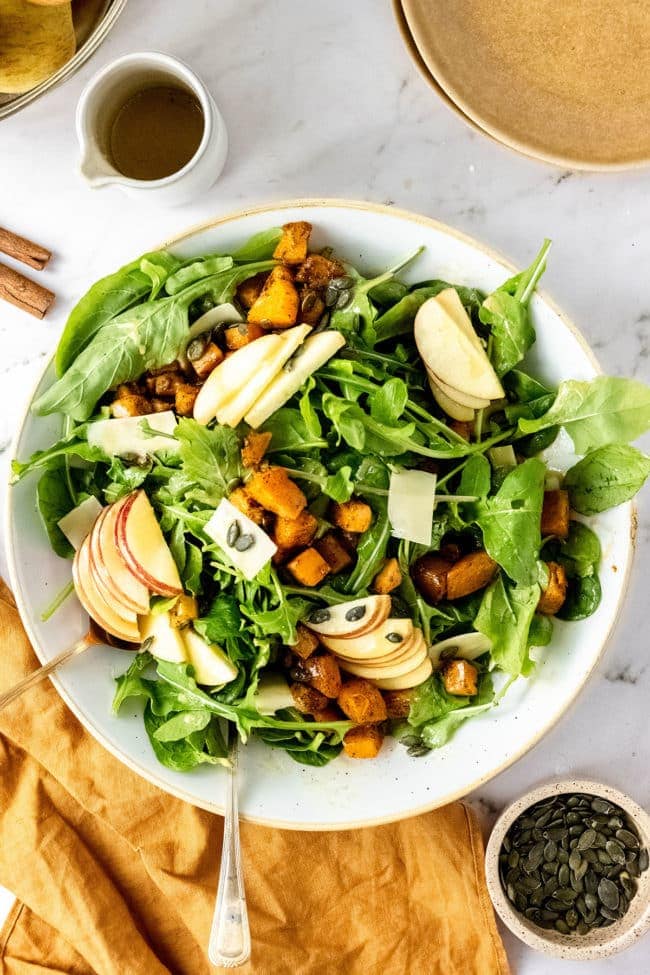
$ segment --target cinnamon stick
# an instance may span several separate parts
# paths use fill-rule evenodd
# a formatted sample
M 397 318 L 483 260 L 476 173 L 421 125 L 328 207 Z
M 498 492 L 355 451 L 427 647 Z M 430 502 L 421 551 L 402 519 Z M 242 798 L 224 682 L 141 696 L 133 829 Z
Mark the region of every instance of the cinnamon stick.
M 14 270 L 0 263 L 0 298 L 5 300 L 36 317 L 42 320 L 55 299 L 54 293 Z
M 41 270 L 48 264 L 52 253 L 45 248 L 5 228 L 0 227 L 0 251 L 17 260 L 37 270 Z

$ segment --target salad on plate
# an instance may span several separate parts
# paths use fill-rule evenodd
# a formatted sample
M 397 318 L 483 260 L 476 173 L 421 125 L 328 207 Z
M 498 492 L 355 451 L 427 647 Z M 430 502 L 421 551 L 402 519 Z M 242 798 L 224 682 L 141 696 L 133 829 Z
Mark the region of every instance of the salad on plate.
M 47 612 L 51 614 L 72 590 L 110 643 L 136 652 L 116 681 L 114 711 L 133 698 L 143 701 L 143 722 L 157 760 L 175 770 L 228 762 L 224 720 L 306 765 L 323 765 L 343 752 L 352 759 L 376 758 L 387 735 L 396 738 L 415 757 L 445 745 L 462 723 L 497 706 L 515 679 L 529 676 L 552 638 L 556 618 L 573 625 L 599 608 L 601 547 L 592 516 L 632 498 L 650 474 L 650 459 L 629 443 L 650 428 L 650 389 L 636 380 L 602 376 L 548 386 L 527 367 L 525 357 L 536 339 L 528 305 L 546 266 L 548 240 L 531 265 L 490 294 L 432 277 L 407 285 L 399 274 L 423 249 L 369 279 L 332 249 L 310 250 L 311 225 L 301 220 L 257 234 L 233 252 L 181 259 L 166 251 L 149 253 L 94 284 L 71 313 L 55 354 L 56 379 L 32 405 L 36 415 L 61 414 L 61 439 L 28 459 L 13 462 L 14 481 L 34 473 L 37 506 L 54 552 L 71 560 L 71 583 Z

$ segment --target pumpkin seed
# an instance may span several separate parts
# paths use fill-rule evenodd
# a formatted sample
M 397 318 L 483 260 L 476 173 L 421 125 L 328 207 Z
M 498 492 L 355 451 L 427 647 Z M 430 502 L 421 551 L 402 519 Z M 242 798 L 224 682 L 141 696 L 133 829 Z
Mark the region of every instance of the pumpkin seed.
M 565 916 L 565 920 L 568 927 L 572 929 L 577 927 L 579 922 L 579 918 L 577 913 L 574 909 L 570 909 Z
M 226 537 L 226 541 L 229 547 L 233 547 L 240 536 L 241 532 L 241 526 L 237 520 L 233 520 L 228 527 Z
M 565 887 L 569 882 L 570 876 L 570 872 L 569 868 L 567 864 L 562 864 L 559 869 L 558 874 L 558 882 L 561 887 Z
M 568 925 L 562 918 L 558 918 L 555 922 L 555 927 L 557 931 L 563 934 L 569 934 L 570 930 Z
M 580 854 L 577 850 L 573 850 L 570 854 L 568 864 L 571 870 L 575 872 L 581 866 L 582 862 L 582 858 Z
M 642 873 L 647 870 L 650 863 L 649 852 L 647 848 L 644 848 L 640 853 L 638 859 L 638 863 L 639 869 Z
M 327 608 L 323 608 L 315 610 L 311 613 L 309 617 L 309 621 L 313 623 L 318 624 L 329 621 L 331 618 L 331 611 Z
M 553 875 L 557 874 L 559 866 L 558 862 L 547 862 L 542 865 L 542 872 Z
M 607 908 L 613 911 L 618 907 L 620 897 L 618 887 L 610 880 L 606 878 L 602 878 L 599 883 L 597 892 L 599 900 Z
M 609 802 L 599 797 L 595 797 L 591 802 L 591 807 L 594 812 L 599 813 L 604 813 L 611 816 L 616 810 Z
M 363 604 L 350 608 L 345 614 L 345 619 L 350 622 L 356 622 L 363 618 L 366 612 L 367 607 Z M 391 634 L 386 638 L 390 638 Z
M 615 840 L 608 840 L 605 847 L 606 851 L 614 863 L 621 864 L 625 864 L 625 852 L 623 847 Z
M 247 551 L 255 545 L 255 537 L 251 534 L 241 534 L 235 541 L 233 546 L 236 551 L 243 552 Z
M 386 640 L 394 644 L 400 644 L 403 640 L 402 635 L 397 632 L 393 632 L 386 634 Z
M 624 828 L 621 828 L 616 831 L 616 838 L 622 845 L 629 849 L 636 850 L 639 846 L 638 838 L 629 830 Z
M 512 850 L 508 857 L 508 863 L 511 868 L 515 868 L 518 866 L 520 858 L 518 851 Z
M 585 851 L 591 848 L 595 842 L 597 834 L 591 827 L 585 831 L 579 838 L 577 846 L 578 850 Z

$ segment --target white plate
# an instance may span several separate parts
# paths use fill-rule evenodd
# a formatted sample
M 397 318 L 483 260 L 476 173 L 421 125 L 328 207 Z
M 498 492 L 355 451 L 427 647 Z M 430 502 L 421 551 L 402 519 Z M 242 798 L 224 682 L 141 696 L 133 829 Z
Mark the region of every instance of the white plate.
M 341 757 L 320 770 L 298 765 L 284 753 L 255 743 L 244 750 L 240 810 L 245 819 L 282 828 L 338 829 L 377 824 L 424 812 L 467 794 L 521 757 L 555 724 L 578 694 L 598 661 L 622 602 L 633 549 L 632 509 L 629 503 L 592 520 L 603 544 L 602 602 L 595 616 L 580 623 L 556 623 L 553 643 L 539 654 L 540 662 L 533 679 L 517 681 L 497 710 L 466 723 L 448 746 L 419 759 L 408 758 L 404 748 L 388 740 L 377 760 L 362 762 Z M 380 271 L 422 244 L 427 248 L 405 275 L 412 281 L 434 277 L 491 291 L 512 273 L 512 267 L 477 243 L 429 219 L 371 204 L 336 201 L 309 201 L 264 207 L 223 218 L 194 229 L 167 245 L 182 256 L 229 251 L 258 230 L 299 218 L 313 222 L 315 246 L 333 245 L 336 251 L 367 271 Z M 184 775 L 165 769 L 154 759 L 137 707 L 130 705 L 117 719 L 110 711 L 115 676 L 126 668 L 130 656 L 107 648 L 94 648 L 61 670 L 54 683 L 69 707 L 97 739 L 128 766 L 169 793 L 218 813 L 224 809 L 224 771 L 205 768 Z M 87 618 L 75 598 L 70 598 L 49 622 L 42 623 L 39 614 L 70 577 L 70 564 L 52 553 L 34 507 L 35 476 L 11 488 L 8 509 L 7 541 L 11 580 L 21 615 L 39 658 L 45 662 L 86 631 Z M 553 384 L 564 378 L 591 378 L 600 370 L 583 338 L 544 297 L 536 295 L 531 306 L 538 339 L 528 363 L 534 374 Z M 28 412 L 17 435 L 14 453 L 22 459 L 50 444 L 60 431 L 57 418 L 33 418 Z M 34 395 L 49 384 L 51 372 L 47 369 Z M 539 241 L 530 241 L 531 257 Z

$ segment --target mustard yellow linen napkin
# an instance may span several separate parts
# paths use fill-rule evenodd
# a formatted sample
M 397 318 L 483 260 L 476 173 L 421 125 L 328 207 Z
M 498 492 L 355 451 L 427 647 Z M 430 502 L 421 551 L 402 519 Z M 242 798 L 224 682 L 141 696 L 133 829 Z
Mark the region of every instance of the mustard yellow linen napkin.
M 219 971 L 207 962 L 206 947 L 214 903 L 223 820 L 168 796 L 131 772 L 98 744 L 67 709 L 51 685 L 44 682 L 0 714 L 0 882 L 19 898 L 0 935 L 0 971 L 5 975 L 195 975 Z M 253 947 L 252 959 L 241 975 L 508 975 L 509 971 L 483 878 L 481 837 L 471 810 L 458 803 L 426 815 L 380 828 L 333 833 L 297 833 L 241 824 Z M 0 689 L 6 689 L 37 664 L 9 591 L 0 583 Z

